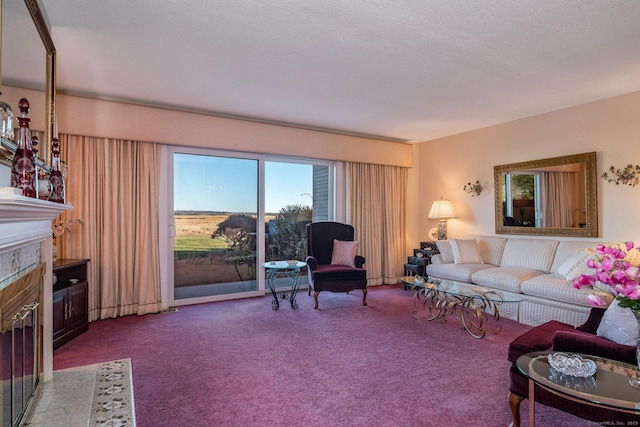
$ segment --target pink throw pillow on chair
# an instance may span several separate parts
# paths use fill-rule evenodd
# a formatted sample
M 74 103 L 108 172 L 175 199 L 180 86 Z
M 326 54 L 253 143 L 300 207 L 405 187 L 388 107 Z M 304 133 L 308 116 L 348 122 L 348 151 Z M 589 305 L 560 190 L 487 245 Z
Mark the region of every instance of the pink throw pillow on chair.
M 332 256 L 331 265 L 341 265 L 346 266 L 355 267 L 354 263 L 358 248 L 358 241 L 340 241 L 334 238 L 334 243 Z

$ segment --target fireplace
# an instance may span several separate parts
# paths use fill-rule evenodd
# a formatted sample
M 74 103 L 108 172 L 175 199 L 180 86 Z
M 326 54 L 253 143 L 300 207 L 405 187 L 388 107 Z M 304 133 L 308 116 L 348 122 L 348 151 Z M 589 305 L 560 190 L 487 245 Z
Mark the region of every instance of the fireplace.
M 41 263 L 24 276 L 0 290 L 0 312 L 2 328 L 1 347 L 0 345 L 1 359 L 2 388 L 1 395 L 2 402 L 0 418 L 3 426 L 14 426 L 19 424 L 28 407 L 30 402 L 36 395 L 37 388 L 40 382 L 41 360 L 42 317 L 39 309 L 43 278 L 46 267 L 46 263 Z
M 66 210 L 73 209 L 70 205 L 54 203 L 16 195 L 14 189 L 3 187 L 0 191 L 0 316 L 2 327 L 2 341 L 0 345 L 0 371 L 2 382 L 0 393 L 2 404 L 0 417 L 3 427 L 18 426 L 21 418 L 33 408 L 38 397 L 39 384 L 52 380 L 53 371 L 52 324 L 52 243 L 51 221 Z

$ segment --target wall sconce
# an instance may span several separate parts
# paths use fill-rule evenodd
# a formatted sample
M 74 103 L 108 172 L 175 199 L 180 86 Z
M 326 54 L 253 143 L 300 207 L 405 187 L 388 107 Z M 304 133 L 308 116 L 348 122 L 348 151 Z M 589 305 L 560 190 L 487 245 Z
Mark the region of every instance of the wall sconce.
M 610 166 L 608 170 L 602 173 L 601 177 L 610 183 L 614 183 L 617 185 L 621 184 L 626 185 L 633 187 L 640 183 L 640 165 L 635 165 L 629 164 L 623 169 L 617 169 L 613 166 Z
M 447 220 L 452 218 L 456 218 L 455 211 L 452 204 L 449 200 L 445 200 L 442 196 L 441 199 L 434 201 L 428 215 L 429 219 L 438 219 L 438 240 L 443 240 L 447 239 Z
M 464 186 L 464 190 L 468 193 L 470 193 L 472 197 L 475 196 L 480 195 L 482 190 L 482 186 L 478 180 L 473 184 L 470 182 L 465 185 Z

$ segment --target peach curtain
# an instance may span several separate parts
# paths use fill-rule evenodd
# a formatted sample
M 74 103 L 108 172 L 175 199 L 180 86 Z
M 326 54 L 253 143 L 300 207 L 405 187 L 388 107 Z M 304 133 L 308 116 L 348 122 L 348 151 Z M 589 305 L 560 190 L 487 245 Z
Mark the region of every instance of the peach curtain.
M 403 273 L 406 225 L 406 198 L 408 170 L 402 167 L 348 162 L 346 166 L 347 184 L 347 220 L 355 229 L 355 238 L 360 242 L 359 253 L 367 259 L 365 265 L 369 285 L 396 284 Z
M 543 172 L 541 185 L 543 196 L 543 204 L 544 205 L 542 227 L 564 228 L 577 226 L 574 222 L 574 210 L 577 205 L 575 201 L 577 196 L 576 181 L 576 173 L 572 172 Z
M 60 135 L 61 154 L 68 164 L 68 175 L 66 179 L 67 202 L 72 204 L 76 209 L 63 215 L 67 218 L 81 218 L 85 221 L 83 225 L 74 225 L 70 232 L 64 235 L 58 251 L 58 257 L 91 259 L 88 270 L 89 294 L 89 315 L 92 320 L 135 314 L 155 313 L 161 310 L 158 238 L 158 199 L 159 153 L 156 144 L 121 140 L 68 135 Z

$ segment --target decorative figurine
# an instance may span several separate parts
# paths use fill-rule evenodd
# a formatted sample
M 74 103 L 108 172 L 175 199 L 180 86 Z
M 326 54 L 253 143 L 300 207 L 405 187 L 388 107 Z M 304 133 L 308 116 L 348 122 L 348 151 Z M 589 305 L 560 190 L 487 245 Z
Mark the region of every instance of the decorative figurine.
M 30 109 L 29 102 L 25 97 L 19 100 L 19 109 L 22 114 L 18 119 L 20 125 L 18 146 L 14 155 L 11 172 L 11 186 L 22 189 L 22 196 L 37 198 L 37 182 L 36 165 L 31 143 L 29 128 L 31 119 L 26 117 Z

